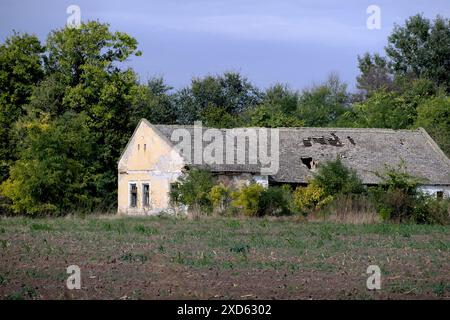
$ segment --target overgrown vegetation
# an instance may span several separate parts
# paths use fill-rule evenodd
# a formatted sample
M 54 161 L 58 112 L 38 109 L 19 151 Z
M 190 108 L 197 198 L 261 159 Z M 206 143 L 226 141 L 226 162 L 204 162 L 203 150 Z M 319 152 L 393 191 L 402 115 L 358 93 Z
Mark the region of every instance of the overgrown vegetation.
M 393 168 L 387 167 L 383 173 L 377 175 L 382 179 L 382 183 L 377 187 L 371 190 L 372 198 L 376 205 L 381 216 L 385 220 L 391 220 L 399 222 L 432 223 L 436 223 L 445 224 L 449 222 L 449 203 L 448 199 L 438 199 L 422 192 L 418 188 L 419 180 L 409 175 L 403 163 L 397 168 Z
M 242 215 L 252 217 L 300 215 L 308 217 L 313 216 L 345 222 L 370 222 L 381 221 L 404 222 L 424 224 L 448 224 L 450 220 L 450 201 L 446 199 L 438 199 L 419 190 L 419 180 L 409 175 L 403 163 L 397 168 L 387 167 L 383 173 L 377 173 L 382 182 L 376 187 L 364 187 L 355 170 L 348 169 L 339 158 L 320 165 L 316 174 L 307 186 L 297 186 L 294 191 L 289 185 L 265 187 L 252 181 L 240 187 L 232 185 L 226 186 L 222 183 L 215 183 L 215 179 L 208 171 L 196 169 L 189 171 L 173 185 L 171 195 L 172 202 L 176 205 L 185 205 L 190 213 L 197 217 L 202 215 L 214 213 L 220 215 Z
M 153 78 L 142 85 L 132 69 L 122 67 L 125 60 L 140 56 L 137 40 L 122 32 L 112 32 L 107 24 L 92 21 L 84 23 L 78 28 L 64 28 L 51 31 L 44 44 L 34 35 L 14 33 L 0 45 L 0 202 L 2 213 L 41 214 L 65 214 L 74 210 L 94 211 L 116 206 L 117 179 L 116 164 L 130 134 L 143 116 L 153 123 L 168 124 L 191 124 L 195 120 L 201 120 L 207 126 L 230 128 L 244 126 L 288 127 L 311 126 L 372 127 L 398 129 L 424 127 L 446 154 L 450 155 L 449 75 L 450 23 L 447 18 L 439 17 L 432 21 L 419 14 L 408 19 L 405 24 L 396 26 L 389 37 L 385 56 L 367 53 L 358 57 L 359 74 L 357 80 L 359 91 L 351 94 L 336 74 L 331 74 L 325 82 L 303 90 L 292 89 L 280 82 L 267 89 L 259 89 L 239 73 L 231 72 L 192 79 L 190 86 L 175 90 L 161 78 Z M 245 195 L 232 194 L 230 190 L 216 188 L 209 190 L 209 185 L 202 185 L 206 190 L 198 198 L 188 200 L 188 194 L 180 195 L 184 200 L 208 212 L 215 210 L 225 214 L 232 201 L 250 215 L 283 214 L 308 210 L 326 204 L 336 194 L 361 194 L 356 180 L 343 182 L 338 174 L 333 182 L 325 184 L 319 179 L 312 186 L 290 193 L 274 189 L 259 192 L 252 186 Z M 422 203 L 429 210 L 439 207 L 427 200 Z M 392 199 L 406 196 L 397 191 L 389 191 Z M 383 208 L 384 215 L 396 215 L 389 208 Z M 423 221 L 418 211 L 416 221 Z

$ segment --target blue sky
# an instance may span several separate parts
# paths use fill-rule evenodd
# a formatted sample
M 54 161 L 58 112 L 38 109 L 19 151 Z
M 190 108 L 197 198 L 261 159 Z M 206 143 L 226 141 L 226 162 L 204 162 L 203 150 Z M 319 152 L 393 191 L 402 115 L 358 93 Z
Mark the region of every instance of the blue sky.
M 343 0 L 339 1 L 323 0 L 302 1 L 298 0 L 214 0 L 116 1 L 112 0 L 90 1 L 42 0 L 38 1 L 2 0 L 0 4 L 0 38 L 2 42 L 13 30 L 37 34 L 43 40 L 51 29 L 63 27 L 68 17 L 65 9 L 72 4 L 80 6 L 82 20 L 97 20 L 110 23 L 112 29 L 127 32 L 139 41 L 139 47 L 143 52 L 142 57 L 134 57 L 128 62 L 138 73 L 142 82 L 153 76 L 163 76 L 167 82 L 176 88 L 188 85 L 192 77 L 221 73 L 225 71 L 239 71 L 257 85 L 263 88 L 277 82 L 288 83 L 292 89 L 301 89 L 324 80 L 330 72 L 335 72 L 354 89 L 357 72 L 356 56 L 365 52 L 382 52 L 394 23 L 402 24 L 408 16 L 419 13 L 431 18 L 437 15 L 450 16 L 450 4 L 448 0 L 405 0 L 389 1 Z M 367 15 L 366 10 L 369 5 L 378 5 L 381 10 L 381 30 L 369 30 L 366 26 Z

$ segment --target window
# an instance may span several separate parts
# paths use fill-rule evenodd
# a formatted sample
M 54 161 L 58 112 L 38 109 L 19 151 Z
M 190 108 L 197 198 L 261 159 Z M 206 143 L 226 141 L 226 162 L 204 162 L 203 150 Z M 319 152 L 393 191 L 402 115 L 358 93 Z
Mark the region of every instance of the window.
M 135 183 L 131 183 L 133 184 L 130 184 L 130 207 L 136 207 L 137 205 L 137 185 Z
M 150 204 L 150 193 L 149 184 L 144 182 L 142 190 L 143 196 L 142 194 L 143 203 L 143 207 L 148 207 Z

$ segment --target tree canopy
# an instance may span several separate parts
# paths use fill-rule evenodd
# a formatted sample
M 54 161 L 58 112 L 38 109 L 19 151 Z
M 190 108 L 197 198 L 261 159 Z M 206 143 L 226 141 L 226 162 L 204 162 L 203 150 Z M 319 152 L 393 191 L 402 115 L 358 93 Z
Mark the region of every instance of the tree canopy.
M 95 21 L 84 22 L 79 28 L 65 27 L 51 31 L 43 44 L 36 36 L 14 32 L 0 46 L 0 205 L 15 212 L 34 214 L 45 213 L 64 213 L 81 207 L 90 210 L 100 207 L 115 207 L 117 184 L 117 161 L 131 134 L 141 117 L 158 124 L 189 124 L 201 120 L 205 126 L 228 128 L 253 126 L 268 127 L 333 126 L 356 127 L 372 127 L 402 129 L 424 127 L 446 153 L 450 156 L 450 99 L 450 21 L 438 15 L 433 21 L 418 14 L 406 20 L 403 25 L 396 25 L 388 39 L 385 53 L 364 53 L 356 58 L 360 73 L 356 79 L 358 92 L 350 92 L 346 84 L 333 72 L 322 82 L 305 89 L 292 89 L 287 84 L 277 83 L 267 88 L 259 88 L 239 72 L 228 71 L 220 74 L 194 78 L 187 86 L 177 89 L 172 87 L 160 76 L 141 83 L 134 70 L 126 66 L 126 61 L 141 56 L 137 40 L 127 33 L 111 31 L 108 24 Z

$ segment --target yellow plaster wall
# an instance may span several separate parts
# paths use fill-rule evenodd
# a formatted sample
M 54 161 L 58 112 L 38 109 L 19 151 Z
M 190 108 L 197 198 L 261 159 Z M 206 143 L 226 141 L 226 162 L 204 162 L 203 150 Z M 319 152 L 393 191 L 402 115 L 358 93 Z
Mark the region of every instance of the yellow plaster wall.
M 178 178 L 184 165 L 183 159 L 178 153 L 174 151 L 170 143 L 157 133 L 155 129 L 144 121 L 141 121 L 119 162 L 118 169 L 118 214 L 152 214 L 169 208 L 169 197 L 170 183 L 174 182 Z M 137 208 L 129 208 L 129 182 L 136 182 L 138 195 Z M 142 203 L 142 183 L 150 183 L 150 208 L 143 208 Z

